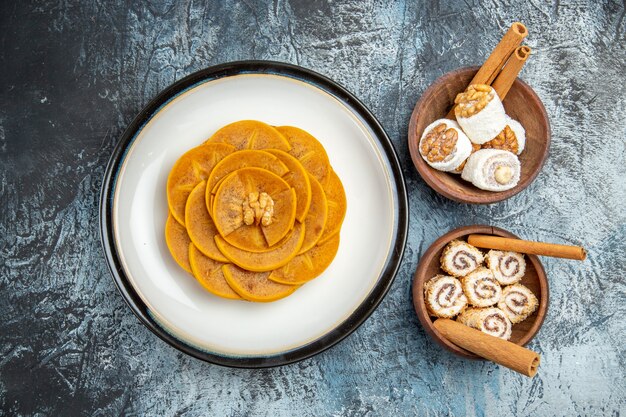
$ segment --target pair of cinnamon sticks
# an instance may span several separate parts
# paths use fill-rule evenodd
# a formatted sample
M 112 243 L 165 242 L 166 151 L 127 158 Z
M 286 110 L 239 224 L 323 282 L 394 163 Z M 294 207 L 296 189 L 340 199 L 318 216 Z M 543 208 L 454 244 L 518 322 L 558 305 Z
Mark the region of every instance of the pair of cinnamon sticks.
M 519 22 L 514 22 L 471 81 L 469 85 L 476 84 L 483 84 L 490 85 L 494 88 L 501 100 L 504 100 L 531 52 L 531 48 L 525 45 L 520 46 L 524 38 L 528 35 L 528 31 L 525 26 Z M 454 105 L 445 118 L 454 120 Z

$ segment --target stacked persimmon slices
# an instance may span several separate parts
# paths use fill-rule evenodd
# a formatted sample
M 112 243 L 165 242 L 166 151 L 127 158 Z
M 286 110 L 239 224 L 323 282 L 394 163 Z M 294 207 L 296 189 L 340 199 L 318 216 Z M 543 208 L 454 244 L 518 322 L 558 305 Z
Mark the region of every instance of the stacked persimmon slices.
M 223 127 L 204 143 L 181 156 L 172 168 L 167 181 L 167 195 L 169 214 L 165 229 L 166 242 L 174 259 L 182 268 L 191 273 L 206 290 L 220 297 L 261 302 L 269 302 L 288 296 L 305 283 L 317 277 L 331 264 L 339 248 L 340 231 L 347 207 L 343 185 L 331 166 L 325 149 L 317 139 L 302 129 L 290 126 L 274 127 L 259 121 L 242 120 Z

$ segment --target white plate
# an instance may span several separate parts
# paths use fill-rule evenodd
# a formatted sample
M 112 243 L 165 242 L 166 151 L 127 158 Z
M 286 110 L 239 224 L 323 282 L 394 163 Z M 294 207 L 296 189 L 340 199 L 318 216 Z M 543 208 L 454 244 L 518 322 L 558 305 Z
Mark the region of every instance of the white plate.
M 352 96 L 330 80 L 302 68 L 271 62 L 240 62 L 207 69 L 181 80 L 160 94 L 133 122 L 116 149 L 107 169 L 101 205 L 103 243 L 109 264 L 119 288 L 133 310 L 151 330 L 174 346 L 201 359 L 229 366 L 261 367 L 289 363 L 315 354 L 334 344 L 350 333 L 371 314 L 389 288 L 401 259 L 406 237 L 407 209 L 403 178 L 397 159 L 387 136 L 371 114 Z M 343 182 L 348 203 L 338 254 L 329 268 L 319 277 L 286 298 L 272 303 L 254 303 L 222 299 L 207 292 L 173 261 L 165 244 L 164 227 L 168 212 L 165 190 L 167 176 L 175 161 L 186 151 L 200 144 L 222 126 L 241 119 L 257 119 L 273 125 L 292 125 L 307 130 L 324 145 L 334 169 Z

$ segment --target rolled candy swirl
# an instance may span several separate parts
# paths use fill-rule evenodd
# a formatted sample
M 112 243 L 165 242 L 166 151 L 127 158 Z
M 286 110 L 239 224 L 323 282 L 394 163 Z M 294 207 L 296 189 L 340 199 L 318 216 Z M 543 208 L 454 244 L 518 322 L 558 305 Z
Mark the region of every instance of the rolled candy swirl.
M 509 151 L 517 155 L 521 154 L 525 147 L 526 138 L 525 135 L 525 130 L 519 122 L 507 116 L 507 124 L 503 130 L 493 139 L 481 145 L 483 149 L 491 148 Z
M 484 256 L 481 251 L 465 242 L 457 240 L 453 240 L 445 248 L 440 259 L 442 269 L 449 274 L 453 276 L 460 277 L 467 275 L 481 265 L 484 260 Z
M 459 124 L 472 143 L 483 144 L 493 139 L 504 129 L 507 124 L 507 117 L 501 101 L 497 93 L 491 86 L 479 84 L 469 86 L 463 93 L 458 94 L 455 100 L 456 105 L 455 110 L 456 119 Z
M 461 279 L 462 286 L 470 304 L 477 307 L 487 307 L 495 305 L 500 299 L 502 294 L 502 290 L 500 285 L 494 277 L 492 273 L 488 268 L 480 267 Z
M 468 158 L 472 151 L 472 144 L 456 122 L 448 119 L 440 119 L 427 126 L 420 140 L 419 146 L 419 150 L 422 157 L 430 166 L 438 170 L 448 172 L 458 173 L 457 168 Z
M 504 312 L 513 324 L 520 323 L 533 313 L 538 306 L 538 299 L 532 292 L 530 289 L 521 284 L 516 284 L 505 287 L 503 290 L 501 298 L 497 306 Z
M 511 152 L 497 149 L 480 149 L 472 154 L 467 160 L 461 175 L 463 179 L 470 182 L 478 188 L 490 191 L 504 191 L 512 188 L 516 186 L 520 178 L 521 168 L 519 160 L 516 155 Z
M 492 336 L 498 337 L 506 340 L 510 340 L 512 329 L 512 324 L 508 317 L 501 309 L 492 307 L 493 308 L 467 308 L 456 320 L 467 326 L 474 328 Z
M 498 282 L 503 285 L 509 285 L 520 281 L 524 275 L 526 270 L 526 264 L 524 255 L 516 252 L 491 250 L 487 253 L 486 260 L 487 265 Z
M 463 292 L 461 284 L 459 280 L 453 277 L 442 275 L 436 275 L 424 285 L 425 299 L 426 305 L 428 310 L 431 315 L 444 318 L 451 318 L 455 316 L 465 309 L 467 305 L 467 299 Z

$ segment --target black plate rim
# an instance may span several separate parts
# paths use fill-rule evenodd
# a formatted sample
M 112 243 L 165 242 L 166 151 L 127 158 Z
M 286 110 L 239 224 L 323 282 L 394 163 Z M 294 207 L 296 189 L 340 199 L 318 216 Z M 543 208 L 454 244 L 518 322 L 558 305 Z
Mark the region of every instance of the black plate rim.
M 128 306 L 141 322 L 158 337 L 178 350 L 198 359 L 218 365 L 235 368 L 266 368 L 291 364 L 314 356 L 337 344 L 353 332 L 374 312 L 389 290 L 400 267 L 405 248 L 408 231 L 408 202 L 404 177 L 398 157 L 390 139 L 377 119 L 357 98 L 336 82 L 312 70 L 291 64 L 273 61 L 248 60 L 225 63 L 198 71 L 174 83 L 158 94 L 131 122 L 114 149 L 105 171 L 100 198 L 100 237 L 108 268 L 119 291 Z M 158 324 L 143 301 L 132 286 L 124 271 L 117 252 L 112 225 L 112 210 L 116 178 L 127 151 L 137 134 L 160 108 L 184 91 L 204 82 L 242 74 L 268 74 L 284 76 L 306 82 L 330 94 L 355 111 L 372 130 L 386 157 L 385 163 L 391 175 L 394 197 L 398 202 L 398 206 L 394 207 L 395 227 L 392 239 L 393 247 L 376 284 L 366 298 L 348 318 L 328 333 L 303 346 L 271 356 L 229 356 L 199 349 L 175 337 Z

